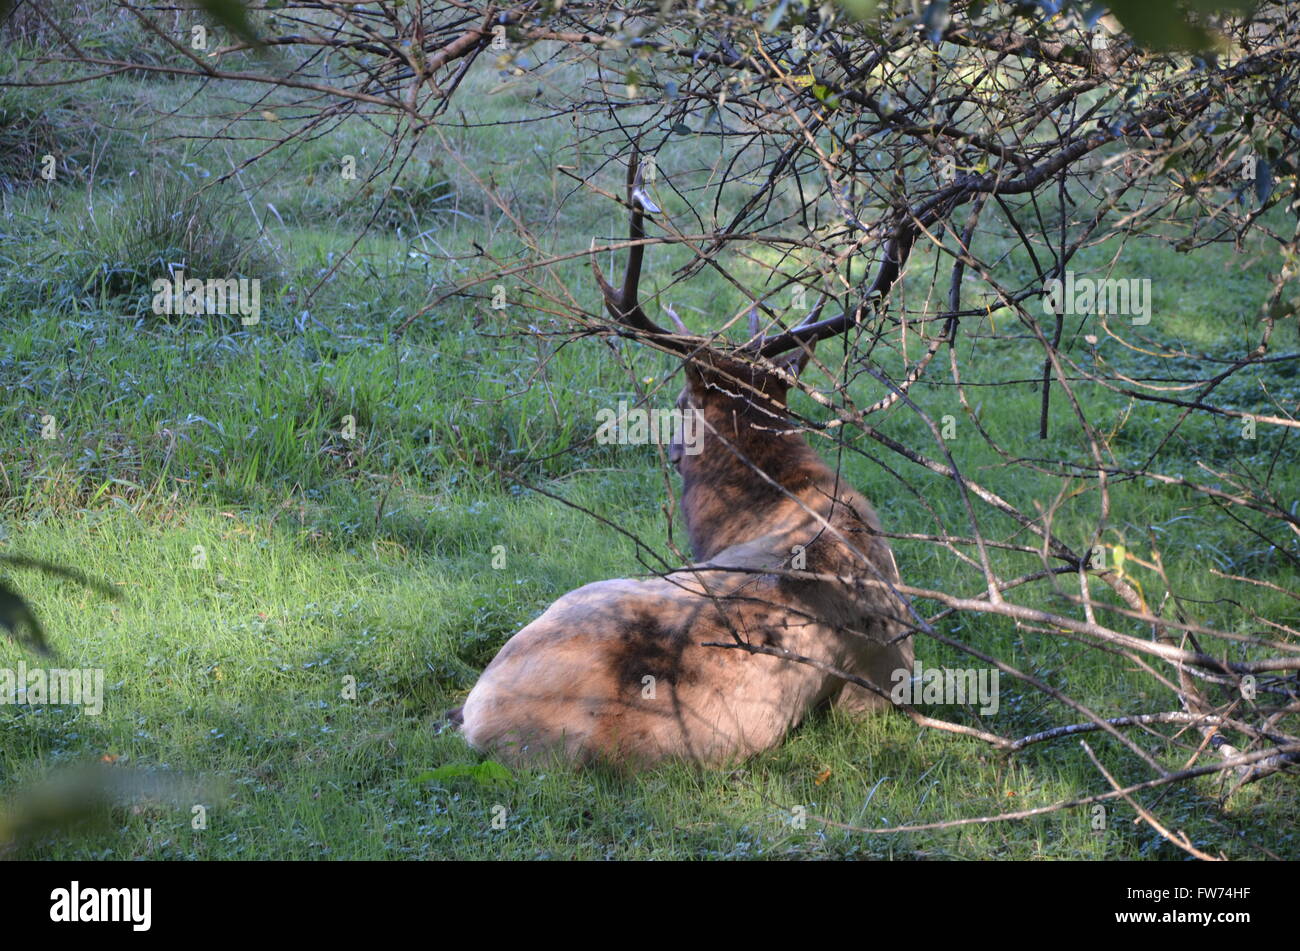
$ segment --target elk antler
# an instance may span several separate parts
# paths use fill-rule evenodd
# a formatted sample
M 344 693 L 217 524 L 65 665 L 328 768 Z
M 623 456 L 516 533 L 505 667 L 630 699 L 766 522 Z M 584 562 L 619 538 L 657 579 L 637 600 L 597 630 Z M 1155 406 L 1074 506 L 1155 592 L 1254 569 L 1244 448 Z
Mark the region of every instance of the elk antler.
M 639 150 L 634 146 L 627 170 L 627 204 L 630 210 L 629 241 L 634 242 L 629 249 L 629 256 L 621 291 L 614 288 L 605 278 L 593 252 L 591 256 L 591 264 L 594 275 L 602 291 L 606 310 L 617 322 L 647 334 L 667 338 L 659 342 L 667 348 L 680 351 L 688 349 L 680 340 L 673 339 L 671 333 L 658 325 L 646 315 L 638 300 L 638 288 L 644 251 L 644 215 L 660 213 L 659 209 L 646 193 L 639 163 Z
M 648 317 L 638 301 L 638 288 L 644 254 L 644 215 L 661 213 L 645 190 L 639 162 L 639 148 L 634 144 L 627 171 L 626 202 L 629 209 L 629 255 L 621 290 L 610 284 L 600 270 L 592 241 L 591 264 L 594 276 L 602 291 L 606 311 L 618 323 L 653 338 L 663 349 L 689 354 L 698 352 L 699 347 L 681 338 L 692 336 L 671 308 L 665 308 L 674 321 L 678 333 L 664 329 Z M 757 355 L 768 359 L 790 350 L 808 347 L 821 339 L 842 333 L 858 321 L 862 305 L 844 311 L 840 316 L 819 320 L 826 298 L 823 294 L 811 312 L 796 326 L 774 336 L 766 336 L 758 332 L 757 311 L 750 312 L 750 341 L 745 348 Z M 864 296 L 864 303 L 885 298 L 901 271 L 915 238 L 915 229 L 903 224 L 886 243 L 882 260 L 875 280 Z
M 797 327 L 765 340 L 760 347 L 761 354 L 769 358 L 799 346 L 807 345 L 844 332 L 856 323 L 863 308 L 867 303 L 883 301 L 899 276 L 911 250 L 916 234 L 915 226 L 905 222 L 886 243 L 880 265 L 873 283 L 863 296 L 861 303 L 844 311 L 841 315 L 821 321 L 806 320 Z

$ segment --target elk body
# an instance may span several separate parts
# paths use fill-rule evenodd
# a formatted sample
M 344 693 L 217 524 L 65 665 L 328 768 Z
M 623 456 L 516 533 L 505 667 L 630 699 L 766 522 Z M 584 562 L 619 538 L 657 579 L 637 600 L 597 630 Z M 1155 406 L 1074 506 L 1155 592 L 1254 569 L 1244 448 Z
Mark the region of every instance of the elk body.
M 685 356 L 686 384 L 677 405 L 702 414 L 703 449 L 690 455 L 674 444 L 669 453 L 683 480 L 682 510 L 696 563 L 658 578 L 601 580 L 565 594 L 505 644 L 473 688 L 461 711 L 463 734 L 471 745 L 513 763 L 537 762 L 555 755 L 581 764 L 599 760 L 640 768 L 668 758 L 722 765 L 772 747 L 810 712 L 826 702 L 861 713 L 890 706 L 888 700 L 829 671 L 848 671 L 887 691 L 897 669 L 912 669 L 913 649 L 902 618 L 896 563 L 868 501 L 825 464 L 789 422 L 786 399 L 790 383 L 811 354 L 811 341 L 801 340 L 795 355 L 763 360 L 759 334 L 748 352 L 728 354 L 690 341 L 683 325 L 675 336 L 653 325 L 635 301 L 642 245 L 635 245 L 620 293 L 597 274 L 611 316 Z M 651 207 L 640 191 L 634 157 L 627 176 L 633 239 L 642 237 L 642 212 Z

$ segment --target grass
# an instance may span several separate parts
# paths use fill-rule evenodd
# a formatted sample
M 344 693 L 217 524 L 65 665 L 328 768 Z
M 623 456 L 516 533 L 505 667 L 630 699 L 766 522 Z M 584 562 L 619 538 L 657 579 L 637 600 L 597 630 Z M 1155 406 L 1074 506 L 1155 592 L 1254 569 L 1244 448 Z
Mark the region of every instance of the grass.
M 447 768 L 479 759 L 439 723 L 504 641 L 564 591 L 593 580 L 643 571 L 632 542 L 608 525 L 496 475 L 506 467 L 643 538 L 671 562 L 662 513 L 665 480 L 652 448 L 585 445 L 599 409 L 634 395 L 631 379 L 649 378 L 666 406 L 678 381 L 666 359 L 625 348 L 626 371 L 596 340 L 544 352 L 501 333 L 536 317 L 516 306 L 497 316 L 480 299 L 454 298 L 395 338 L 391 329 L 461 274 L 432 252 L 480 246 L 504 258 L 518 249 L 473 177 L 487 173 L 558 249 L 577 247 L 615 227 L 598 199 L 569 199 L 551 167 L 567 153 L 563 129 L 520 140 L 491 127 L 455 135 L 464 166 L 428 148 L 397 177 L 365 183 L 385 145 L 383 128 L 343 126 L 291 156 L 273 172 L 197 199 L 168 189 L 207 181 L 227 160 L 162 137 L 145 148 L 120 131 L 93 180 L 26 181 L 4 196 L 0 310 L 0 548 L 76 567 L 121 587 L 121 603 L 105 602 L 67 582 L 15 570 L 11 578 L 37 607 L 66 667 L 103 667 L 108 695 L 100 718 L 65 707 L 0 707 L 0 793 L 10 794 L 69 764 L 102 759 L 155 776 L 197 777 L 205 791 L 196 804 L 150 801 L 114 812 L 107 829 L 37 841 L 19 855 L 64 858 L 1181 858 L 1183 854 L 1113 805 L 1102 833 L 1081 810 L 1021 822 L 888 836 L 859 835 L 817 821 L 884 827 L 1029 808 L 1106 789 L 1077 743 L 1068 740 L 1008 759 L 970 740 L 918 729 L 900 715 L 855 722 L 824 713 L 738 771 L 701 772 L 674 765 L 637 777 L 555 766 L 495 780 Z M 1155 539 L 1177 585 L 1213 624 L 1234 616 L 1216 569 L 1298 586 L 1286 559 L 1175 488 L 1117 483 L 1108 543 L 1145 551 Z M 1112 277 L 1157 275 L 1154 334 L 1192 349 L 1241 347 L 1271 264 L 1262 246 L 1185 255 L 1145 242 L 1128 248 Z M 1050 440 L 1036 439 L 1038 358 L 1028 343 L 987 338 L 988 321 L 964 329 L 961 359 L 1001 387 L 972 391 L 982 425 L 1014 456 L 1086 461 L 1064 398 L 1054 400 Z M 1150 797 L 1162 817 L 1209 851 L 1299 857 L 1296 786 L 1287 779 L 1253 786 L 1223 804 L 1209 779 Z M 1114 714 L 1169 706 L 1172 698 L 1146 696 L 1150 681 L 1075 644 L 966 615 L 946 630 Z M 176 253 L 226 274 L 250 269 L 271 278 L 256 328 L 218 317 L 160 318 L 137 306 L 141 284 Z M 846 445 L 818 444 L 877 505 L 888 530 L 921 532 L 964 517 L 951 485 L 912 468 L 898 484 L 862 437 Z M 966 471 L 1024 508 L 1052 499 L 1059 482 L 1046 474 L 1008 467 L 977 435 L 948 387 L 913 392 L 928 414 L 955 418 L 954 456 Z M 1248 443 L 1230 421 L 1191 418 L 1162 453 L 1162 471 L 1205 479 L 1197 465 L 1263 467 L 1287 446 L 1267 427 Z M 1153 450 L 1176 412 L 1089 390 L 1095 420 L 1110 422 L 1117 461 L 1131 464 Z M 145 109 L 185 96 L 197 130 L 214 127 L 215 95 L 186 85 L 113 79 L 69 93 L 68 110 L 109 89 Z M 909 583 L 958 593 L 979 588 L 971 572 L 935 546 L 900 540 L 897 558 Z M 1300 381 L 1280 367 L 1230 381 L 1216 395 L 1241 408 L 1300 396 Z M 1038 696 L 1005 681 L 997 730 L 1018 736 L 1065 721 Z M 739 299 L 707 270 L 670 299 L 701 328 Z M 481 122 L 518 112 L 521 98 L 486 75 L 471 100 Z M 1095 524 L 1094 498 L 1064 504 L 1054 526 L 1064 539 L 1087 539 Z M 924 424 L 899 407 L 874 424 L 904 444 L 928 446 Z M 331 270 L 389 184 L 397 197 L 345 266 Z M 1297 624 L 1294 602 L 1263 590 L 1253 608 L 1280 623 Z M 1143 779 L 1109 739 L 1090 743 L 1121 780 Z M 664 155 L 684 167 L 709 161 L 710 144 L 686 139 Z M 688 259 L 682 248 L 653 248 L 650 281 Z M 1096 356 L 1139 371 L 1144 357 L 1104 339 Z M 1116 248 L 1094 247 L 1078 258 L 1078 269 L 1104 273 Z M 955 652 L 922 643 L 923 662 L 967 666 Z M 589 286 L 581 259 L 559 269 L 572 287 Z M 32 659 L 0 642 L 0 668 Z M 1276 484 L 1293 498 L 1300 478 L 1292 465 Z M 1001 570 L 1033 565 L 1021 556 L 994 553 Z M 342 155 L 358 158 L 358 180 L 337 174 Z M 192 828 L 194 804 L 208 807 L 208 828 Z M 868 379 L 853 390 L 865 402 L 879 395 Z M 249 117 L 246 131 L 285 120 Z M 142 182 L 130 167 L 166 172 Z

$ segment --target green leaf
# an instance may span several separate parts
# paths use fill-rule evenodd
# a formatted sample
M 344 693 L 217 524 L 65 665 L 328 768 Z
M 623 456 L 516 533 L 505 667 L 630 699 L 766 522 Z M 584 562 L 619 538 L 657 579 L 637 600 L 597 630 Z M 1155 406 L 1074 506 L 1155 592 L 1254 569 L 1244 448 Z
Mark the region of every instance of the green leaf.
M 878 0 L 839 0 L 839 4 L 854 18 L 860 21 L 864 21 L 877 11 Z
M 832 109 L 838 108 L 839 103 L 838 96 L 831 92 L 827 86 L 819 84 L 815 84 L 810 88 L 817 99 Z
M 1257 159 L 1255 184 L 1254 188 L 1256 197 L 1261 205 L 1265 202 L 1272 193 L 1275 183 L 1269 162 L 1262 157 Z
M 501 764 L 492 760 L 486 760 L 480 763 L 450 763 L 420 773 L 413 780 L 418 783 L 429 782 L 443 782 L 460 778 L 469 778 L 479 785 L 490 785 L 496 783 L 509 783 L 514 781 L 514 777 L 510 770 Z
M 261 40 L 256 34 L 248 18 L 246 8 L 240 0 L 198 0 L 199 6 L 212 17 L 215 21 L 246 41 L 261 46 Z
M 943 30 L 948 21 L 948 0 L 930 0 L 922 14 L 922 24 L 931 43 L 938 45 L 942 38 Z
M 513 782 L 514 776 L 508 768 L 494 760 L 485 760 L 477 765 L 475 777 L 479 781 L 487 783 L 496 782 Z
M 1204 28 L 1190 20 L 1174 0 L 1110 0 L 1109 5 L 1113 13 L 1129 34 L 1139 45 L 1156 50 L 1185 50 L 1202 51 L 1213 47 L 1213 38 Z
M 771 33 L 777 30 L 783 20 L 789 4 L 789 0 L 780 0 L 780 2 L 764 22 L 762 28 L 763 32 Z

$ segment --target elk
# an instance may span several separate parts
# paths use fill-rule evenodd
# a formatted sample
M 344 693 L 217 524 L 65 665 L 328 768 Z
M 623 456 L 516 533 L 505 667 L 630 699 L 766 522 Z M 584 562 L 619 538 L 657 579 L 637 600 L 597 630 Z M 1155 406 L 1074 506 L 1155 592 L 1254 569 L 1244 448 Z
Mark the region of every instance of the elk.
M 645 215 L 659 212 L 644 192 L 635 151 L 626 175 L 632 244 L 621 290 L 609 285 L 592 255 L 592 268 L 617 332 L 635 336 L 682 356 L 686 383 L 676 405 L 702 415 L 703 448 L 692 455 L 676 441 L 668 452 L 682 479 L 681 509 L 696 563 L 658 577 L 597 581 L 565 594 L 506 643 L 480 676 L 459 713 L 461 730 L 470 745 L 517 765 L 558 757 L 579 765 L 597 761 L 640 769 L 670 758 L 723 766 L 774 746 L 811 711 L 827 703 L 862 714 L 890 707 L 885 690 L 900 669 L 912 675 L 913 649 L 893 555 L 869 502 L 824 463 L 789 419 L 787 391 L 810 358 L 816 340 L 842 331 L 854 315 L 819 321 L 821 302 L 795 329 L 770 338 L 759 333 L 757 313 L 750 311 L 751 342 L 726 350 L 692 334 L 669 307 L 676 334 L 655 325 L 638 302 Z M 845 671 L 879 688 L 875 693 L 832 672 Z

